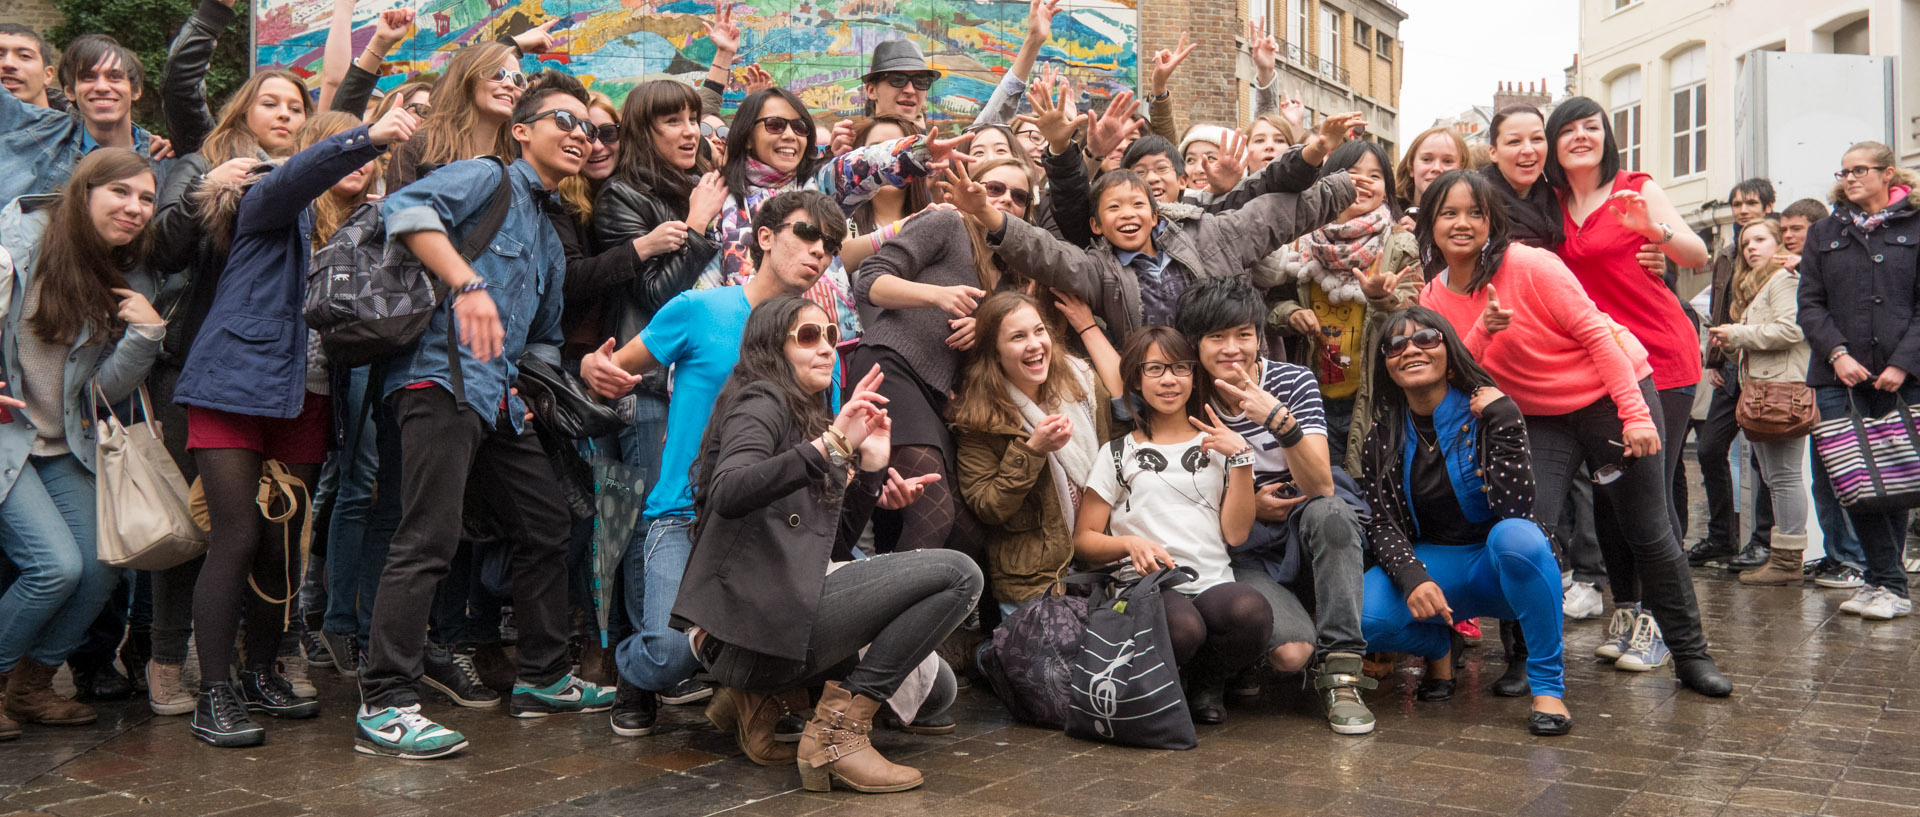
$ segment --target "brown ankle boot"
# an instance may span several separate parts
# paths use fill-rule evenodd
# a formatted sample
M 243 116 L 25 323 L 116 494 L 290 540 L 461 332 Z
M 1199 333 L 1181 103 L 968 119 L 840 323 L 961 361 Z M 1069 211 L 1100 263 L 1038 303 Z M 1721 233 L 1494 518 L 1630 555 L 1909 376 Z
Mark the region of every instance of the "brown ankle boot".
M 8 675 L 5 709 L 7 715 L 21 723 L 36 723 L 48 725 L 83 725 L 93 723 L 98 716 L 90 707 L 59 695 L 53 690 L 52 681 L 59 667 L 45 665 L 23 658 Z
M 875 716 L 882 703 L 866 697 L 850 695 L 838 682 L 827 682 L 814 717 L 806 726 L 799 746 L 797 763 L 805 790 L 820 792 L 830 791 L 833 779 L 862 793 L 898 792 L 921 786 L 923 778 L 919 770 L 889 762 L 871 744 L 869 738 Z
M 781 718 L 789 712 L 802 712 L 806 709 L 807 695 L 805 689 L 790 690 L 774 694 L 754 694 L 735 688 L 723 687 L 716 691 L 705 712 L 709 721 L 720 731 L 733 731 L 740 747 L 750 760 L 762 766 L 776 766 L 795 761 L 796 744 L 778 742 L 774 728 Z
M 7 716 L 4 710 L 4 706 L 0 704 L 0 741 L 12 740 L 18 738 L 23 732 L 21 725 Z M 4 687 L 4 683 L 0 681 L 0 687 Z
M 1802 557 L 1807 539 L 1806 534 L 1784 534 L 1775 529 L 1772 535 L 1771 553 L 1768 561 L 1757 568 L 1739 573 L 1738 582 L 1747 585 L 1775 586 L 1801 583 L 1803 578 Z

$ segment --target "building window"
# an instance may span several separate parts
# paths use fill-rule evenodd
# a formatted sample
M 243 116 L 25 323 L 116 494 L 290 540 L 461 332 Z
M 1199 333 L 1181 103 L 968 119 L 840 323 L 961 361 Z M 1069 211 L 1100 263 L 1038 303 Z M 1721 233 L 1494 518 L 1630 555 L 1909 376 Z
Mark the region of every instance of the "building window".
M 1641 0 L 1612 0 L 1612 10 L 1618 11 L 1637 4 Z
M 1297 48 L 1299 54 L 1306 51 L 1309 20 L 1308 0 L 1285 0 L 1287 8 L 1287 40 Z
M 1336 75 L 1341 64 L 1340 51 L 1341 14 L 1338 10 L 1325 6 L 1321 6 L 1321 57 L 1323 66 L 1329 67 Z
M 1372 31 L 1371 27 L 1365 22 L 1356 21 L 1353 27 L 1353 35 L 1354 43 L 1363 49 L 1370 48 L 1371 35 Z
M 1870 17 L 1863 17 L 1832 32 L 1832 53 L 1841 54 L 1868 55 L 1870 51 Z
M 1393 59 L 1393 39 L 1385 32 L 1376 32 L 1376 45 L 1375 50 L 1378 55 L 1389 60 Z
M 1637 68 L 1621 74 L 1609 83 L 1609 100 L 1612 128 L 1619 148 L 1621 169 L 1637 172 L 1642 169 L 1641 151 L 1642 141 L 1641 127 L 1642 113 L 1642 74 Z
M 1677 179 L 1706 172 L 1706 59 L 1704 46 L 1696 46 L 1670 59 L 1673 146 L 1672 161 L 1672 176 Z

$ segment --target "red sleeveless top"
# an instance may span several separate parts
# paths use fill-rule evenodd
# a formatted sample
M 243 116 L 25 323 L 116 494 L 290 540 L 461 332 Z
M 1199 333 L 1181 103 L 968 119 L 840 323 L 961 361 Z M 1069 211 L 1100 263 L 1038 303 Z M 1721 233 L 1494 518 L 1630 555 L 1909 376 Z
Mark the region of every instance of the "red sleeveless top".
M 1557 252 L 1596 305 L 1633 334 L 1647 350 L 1657 390 L 1698 385 L 1703 373 L 1699 336 L 1684 312 L 1676 294 L 1666 286 L 1663 278 L 1644 269 L 1636 258 L 1640 247 L 1649 242 L 1645 237 L 1624 227 L 1604 203 L 1579 224 L 1574 223 L 1565 194 L 1559 195 L 1566 239 Z M 1639 192 L 1651 177 L 1646 173 L 1617 172 L 1611 192 L 1626 190 Z

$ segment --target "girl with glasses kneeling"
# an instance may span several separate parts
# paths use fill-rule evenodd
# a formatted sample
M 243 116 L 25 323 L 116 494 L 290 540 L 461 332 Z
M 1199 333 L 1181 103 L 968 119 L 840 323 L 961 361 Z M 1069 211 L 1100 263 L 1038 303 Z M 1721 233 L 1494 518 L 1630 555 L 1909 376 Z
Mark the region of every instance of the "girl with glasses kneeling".
M 922 784 L 920 771 L 888 762 L 868 741 L 874 718 L 912 672 L 976 605 L 984 580 L 971 558 L 949 550 L 923 550 L 883 555 L 830 568 L 830 561 L 847 559 L 887 481 L 892 422 L 876 389 L 884 377 L 876 368 L 860 381 L 835 417 L 828 414 L 824 397 L 838 362 L 834 347 L 838 328 L 817 304 L 792 296 L 770 299 L 753 309 L 743 333 L 739 359 L 717 399 L 694 467 L 695 543 L 672 614 L 677 627 L 692 626 L 694 651 L 722 685 L 758 694 L 786 693 L 823 682 L 825 688 L 799 743 L 797 762 L 804 787 L 825 792 L 834 780 L 861 792 L 899 792 Z
M 1362 492 L 1375 511 L 1366 527 L 1377 565 L 1366 573 L 1362 623 L 1367 644 L 1373 650 L 1412 653 L 1428 659 L 1428 672 L 1416 695 L 1423 702 L 1452 698 L 1452 624 L 1458 619 L 1492 616 L 1520 622 L 1529 645 L 1527 668 L 1534 699 L 1528 729 L 1535 735 L 1565 735 L 1572 723 L 1562 699 L 1564 687 L 1559 571 L 1545 532 L 1532 520 L 1533 484 L 1525 422 L 1517 405 L 1493 387 L 1493 379 L 1474 360 L 1443 316 L 1417 305 L 1392 314 L 1385 323 L 1387 337 L 1374 360 L 1373 424 L 1360 449 Z

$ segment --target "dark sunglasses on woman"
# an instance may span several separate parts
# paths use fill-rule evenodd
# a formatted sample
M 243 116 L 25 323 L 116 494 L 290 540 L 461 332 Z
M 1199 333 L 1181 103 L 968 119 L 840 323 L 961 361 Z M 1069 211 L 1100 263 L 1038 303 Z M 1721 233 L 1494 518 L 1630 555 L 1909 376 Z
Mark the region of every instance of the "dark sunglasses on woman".
M 500 68 L 495 70 L 487 79 L 493 82 L 509 82 L 518 89 L 525 90 L 527 86 L 527 76 L 519 70 Z
M 803 136 L 807 133 L 809 126 L 805 120 L 797 118 L 790 119 L 776 116 L 769 116 L 756 119 L 756 124 L 762 126 L 771 135 L 778 136 L 784 134 L 790 127 L 795 133 Z
M 927 74 L 916 74 L 893 73 L 885 75 L 885 81 L 890 87 L 898 89 L 911 84 L 918 90 L 923 91 L 929 90 L 934 81 L 935 77 Z
M 807 242 L 822 242 L 826 251 L 830 255 L 839 255 L 841 247 L 841 240 L 826 236 L 820 227 L 810 222 L 804 221 L 796 221 L 780 225 L 779 230 L 785 230 L 790 228 L 796 237 Z
M 1031 194 L 1029 190 L 1010 186 L 1002 182 L 996 181 L 983 181 L 982 185 L 989 197 L 1007 196 L 1016 204 L 1024 208 L 1031 204 Z
M 1439 330 L 1431 328 L 1422 328 L 1409 335 L 1394 335 L 1383 344 L 1383 352 L 1387 358 L 1397 357 L 1404 353 L 1410 345 L 1421 350 L 1431 350 L 1442 346 L 1443 336 Z
M 809 322 L 800 324 L 787 333 L 802 348 L 816 346 L 824 336 L 829 346 L 837 346 L 841 337 L 841 329 L 837 324 Z

